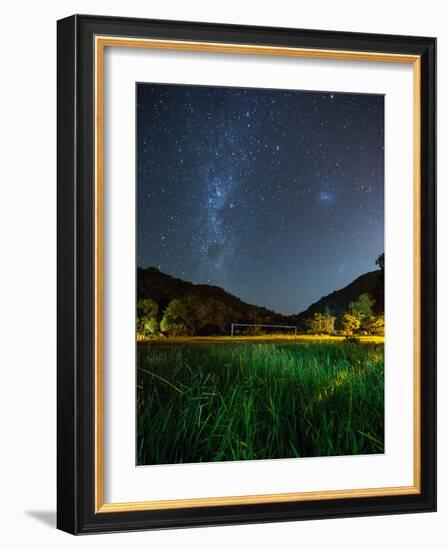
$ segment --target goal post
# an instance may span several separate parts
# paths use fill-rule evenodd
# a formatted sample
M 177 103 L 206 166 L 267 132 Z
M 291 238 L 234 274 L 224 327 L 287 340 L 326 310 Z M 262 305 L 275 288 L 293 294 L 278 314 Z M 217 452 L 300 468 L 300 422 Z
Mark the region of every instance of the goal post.
M 254 324 L 236 323 L 232 323 L 231 326 L 231 331 L 230 336 L 232 339 L 235 335 L 235 328 L 238 327 L 254 327 L 274 329 L 285 329 L 289 330 L 294 331 L 294 337 L 298 336 L 297 335 L 297 326 L 275 325 Z

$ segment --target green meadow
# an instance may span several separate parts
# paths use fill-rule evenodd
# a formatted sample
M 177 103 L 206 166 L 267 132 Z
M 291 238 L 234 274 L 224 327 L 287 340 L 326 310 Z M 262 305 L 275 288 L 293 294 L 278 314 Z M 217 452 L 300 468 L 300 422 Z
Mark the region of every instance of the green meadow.
M 209 342 L 191 343 L 187 341 L 138 345 L 137 374 L 137 463 L 141 465 L 325 456 L 384 453 L 384 343 L 349 341 L 336 341 L 284 342 L 252 342 L 238 341 L 223 343 Z

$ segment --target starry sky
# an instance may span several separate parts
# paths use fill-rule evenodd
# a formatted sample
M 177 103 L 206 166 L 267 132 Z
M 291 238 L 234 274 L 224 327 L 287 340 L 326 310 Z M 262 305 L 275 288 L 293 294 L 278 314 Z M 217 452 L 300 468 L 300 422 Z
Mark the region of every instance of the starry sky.
M 154 266 L 167 274 L 197 283 L 207 283 L 222 287 L 246 302 L 266 307 L 283 314 L 299 313 L 321 297 L 348 284 L 359 275 L 375 269 L 375 258 L 384 251 L 384 99 L 382 95 L 240 88 L 138 83 L 136 92 L 137 110 L 137 266 Z

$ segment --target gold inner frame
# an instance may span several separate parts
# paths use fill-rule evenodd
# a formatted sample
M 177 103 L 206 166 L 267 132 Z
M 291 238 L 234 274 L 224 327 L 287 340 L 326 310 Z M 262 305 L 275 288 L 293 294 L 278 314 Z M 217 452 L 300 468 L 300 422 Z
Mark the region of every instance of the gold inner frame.
M 420 96 L 421 76 L 421 56 L 388 53 L 282 47 L 190 41 L 127 38 L 108 36 L 96 36 L 94 45 L 95 65 L 95 258 L 95 322 L 94 377 L 95 415 L 94 435 L 95 439 L 95 496 L 94 503 L 95 513 L 172 509 L 214 506 L 307 501 L 418 494 L 421 488 L 420 362 L 420 281 L 421 259 L 420 243 L 421 147 L 421 100 Z M 414 259 L 413 272 L 414 324 L 413 377 L 413 463 L 413 485 L 405 486 L 255 495 L 114 503 L 104 503 L 104 329 L 103 325 L 104 309 L 104 113 L 104 53 L 106 47 L 143 48 L 171 50 L 279 56 L 339 60 L 402 63 L 413 64 L 413 192 L 414 202 L 413 221 Z

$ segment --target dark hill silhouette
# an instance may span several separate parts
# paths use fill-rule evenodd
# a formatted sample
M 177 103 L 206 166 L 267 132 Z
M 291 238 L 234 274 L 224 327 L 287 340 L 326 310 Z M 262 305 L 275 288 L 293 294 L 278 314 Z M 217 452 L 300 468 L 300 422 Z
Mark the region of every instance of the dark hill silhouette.
M 143 268 L 138 267 L 137 272 L 137 294 L 138 300 L 149 298 L 153 299 L 159 306 L 159 312 L 163 312 L 170 302 L 175 298 L 181 299 L 191 295 L 203 301 L 212 300 L 218 302 L 225 308 L 227 323 L 233 322 L 301 325 L 305 319 L 317 312 L 324 312 L 328 309 L 332 315 L 338 316 L 349 307 L 350 302 L 355 301 L 362 293 L 369 293 L 373 298 L 378 291 L 382 273 L 379 269 L 360 276 L 347 286 L 324 297 L 313 304 L 306 310 L 295 315 L 283 315 L 263 307 L 246 303 L 226 291 L 221 287 L 203 284 L 196 284 L 168 275 L 153 267 Z
M 348 285 L 327 295 L 311 305 L 297 317 L 304 319 L 309 317 L 318 312 L 323 313 L 328 309 L 333 316 L 338 316 L 343 312 L 348 309 L 350 303 L 356 300 L 362 293 L 367 293 L 374 298 L 376 296 L 378 288 L 381 282 L 382 273 L 380 269 L 367 273 L 360 276 Z
M 218 301 L 234 313 L 233 322 L 262 322 L 267 321 L 274 323 L 286 318 L 266 308 L 259 306 L 248 304 L 218 286 L 203 284 L 195 284 L 166 274 L 153 267 L 147 268 L 137 268 L 137 293 L 138 299 L 150 298 L 157 302 L 161 311 L 166 308 L 171 300 L 175 298 L 181 299 L 187 296 L 194 296 L 201 299 L 210 299 Z

